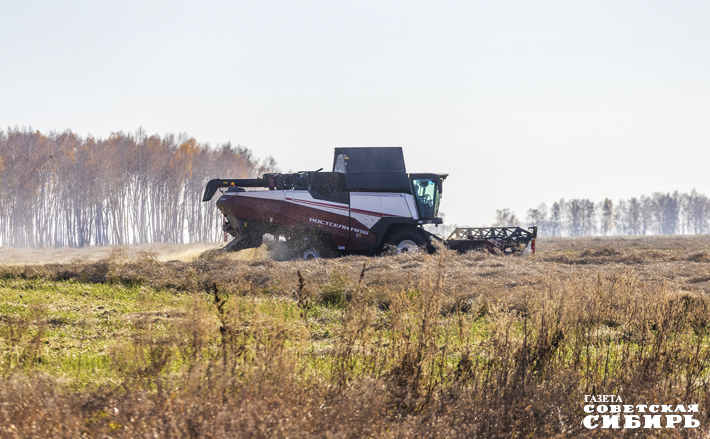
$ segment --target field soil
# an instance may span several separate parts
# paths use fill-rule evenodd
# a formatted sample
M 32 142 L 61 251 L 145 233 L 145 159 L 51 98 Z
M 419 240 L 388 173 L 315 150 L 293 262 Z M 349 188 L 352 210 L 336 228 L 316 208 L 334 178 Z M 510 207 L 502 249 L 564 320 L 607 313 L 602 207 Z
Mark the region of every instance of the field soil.
M 710 236 L 657 237 L 540 238 L 534 257 L 498 256 L 476 252 L 460 255 L 442 248 L 431 254 L 371 257 L 353 256 L 324 260 L 290 261 L 264 247 L 236 253 L 224 252 L 211 245 L 131 247 L 84 249 L 0 249 L 0 437 L 578 437 L 706 437 L 710 431 Z M 585 395 L 614 395 L 628 405 L 679 404 L 700 426 L 657 429 L 634 428 L 588 429 L 583 426 Z

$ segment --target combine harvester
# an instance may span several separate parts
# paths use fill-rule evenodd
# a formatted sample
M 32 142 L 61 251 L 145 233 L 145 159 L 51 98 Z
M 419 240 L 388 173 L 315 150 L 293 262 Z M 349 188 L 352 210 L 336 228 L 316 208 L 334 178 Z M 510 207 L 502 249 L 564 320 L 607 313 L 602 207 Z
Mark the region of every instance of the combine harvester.
M 443 223 L 437 215 L 442 192 L 442 183 L 449 174 L 419 173 L 407 174 L 401 147 L 344 147 L 335 149 L 332 172 L 311 171 L 286 174 L 270 173 L 254 179 L 215 179 L 208 182 L 202 202 L 210 201 L 219 189 L 227 188 L 216 203 L 225 218 L 223 229 L 235 238 L 225 248 L 238 250 L 262 246 L 264 234 L 285 239 L 290 249 L 298 256 L 307 259 L 357 253 L 378 254 L 390 244 L 399 253 L 423 249 L 433 250 L 432 242 L 439 239 L 449 248 L 462 252 L 473 250 L 486 250 L 493 253 L 500 251 L 506 254 L 521 254 L 527 249 L 534 253 L 537 228 L 524 229 L 519 227 L 458 228 L 445 241 L 424 229 L 423 225 Z M 248 190 L 244 188 L 261 188 L 261 190 Z

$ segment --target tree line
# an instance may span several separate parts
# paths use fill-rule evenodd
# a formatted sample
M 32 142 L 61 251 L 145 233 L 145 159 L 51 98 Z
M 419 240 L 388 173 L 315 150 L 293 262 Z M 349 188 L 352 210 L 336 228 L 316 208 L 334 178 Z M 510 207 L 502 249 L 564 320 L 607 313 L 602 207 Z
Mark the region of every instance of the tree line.
M 276 170 L 276 163 L 272 157 L 259 161 L 247 147 L 226 143 L 213 148 L 185 135 L 148 136 L 141 128 L 135 134 L 113 133 L 107 139 L 83 138 L 69 130 L 59 133 L 42 134 L 38 131 L 15 128 L 0 132 L 0 246 L 70 246 L 139 244 L 161 242 L 171 243 L 214 242 L 222 238 L 222 216 L 215 207 L 216 197 L 209 203 L 200 202 L 208 179 L 224 177 L 245 178 Z
M 710 199 L 694 189 L 689 193 L 681 193 L 677 191 L 670 193 L 655 192 L 650 196 L 633 197 L 628 199 L 622 199 L 615 203 L 610 199 L 595 203 L 588 199 L 561 199 L 555 202 L 549 207 L 544 203 L 527 211 L 526 220 L 529 225 L 538 225 L 538 233 L 542 236 L 639 235 L 705 234 L 710 233 Z M 514 213 L 507 209 L 496 210 L 496 225 L 519 225 Z

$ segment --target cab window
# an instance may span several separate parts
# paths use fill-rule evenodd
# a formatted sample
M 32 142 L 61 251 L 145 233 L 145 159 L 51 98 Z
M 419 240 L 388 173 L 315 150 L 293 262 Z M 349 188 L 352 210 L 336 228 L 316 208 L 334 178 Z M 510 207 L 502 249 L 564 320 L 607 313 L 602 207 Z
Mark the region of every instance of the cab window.
M 424 219 L 435 218 L 437 217 L 440 198 L 440 186 L 435 179 L 413 179 L 413 187 L 420 217 Z

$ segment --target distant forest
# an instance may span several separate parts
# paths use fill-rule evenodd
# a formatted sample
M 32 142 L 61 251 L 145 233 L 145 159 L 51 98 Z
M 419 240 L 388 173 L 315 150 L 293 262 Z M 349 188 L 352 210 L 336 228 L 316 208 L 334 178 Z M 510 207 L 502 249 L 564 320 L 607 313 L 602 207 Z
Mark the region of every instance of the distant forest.
M 171 243 L 214 242 L 222 238 L 221 215 L 214 205 L 217 197 L 207 204 L 200 201 L 208 179 L 221 177 L 246 178 L 277 170 L 275 161 L 271 156 L 259 161 L 248 148 L 228 143 L 211 147 L 185 135 L 148 136 L 141 128 L 135 134 L 115 133 L 105 139 L 83 138 L 70 131 L 45 135 L 37 131 L 15 128 L 0 132 L 0 246 L 70 246 L 139 244 L 161 242 Z M 545 203 L 528 210 L 524 222 L 508 209 L 496 210 L 496 225 L 538 225 L 540 236 L 640 235 L 655 234 L 710 234 L 710 199 L 694 190 L 689 193 L 660 193 L 612 202 L 611 198 L 598 203 L 585 199 L 561 199 L 548 207 Z
M 525 220 L 528 225 L 537 225 L 540 236 L 644 235 L 703 234 L 710 233 L 710 199 L 694 190 L 689 193 L 654 193 L 650 196 L 635 197 L 621 200 L 615 203 L 610 199 L 595 203 L 587 199 L 558 200 L 549 207 L 544 203 L 528 210 Z M 496 210 L 496 225 L 518 225 L 519 221 L 509 209 Z
M 221 177 L 244 178 L 275 170 L 276 164 L 272 157 L 259 161 L 248 148 L 226 144 L 211 147 L 185 135 L 148 136 L 141 128 L 134 134 L 114 133 L 106 139 L 83 138 L 70 131 L 45 135 L 35 131 L 15 128 L 0 132 L 0 246 L 71 246 L 136 244 L 162 242 L 172 243 L 213 242 L 222 239 L 221 215 L 214 205 L 216 197 L 210 203 L 202 203 L 201 198 L 208 179 Z

